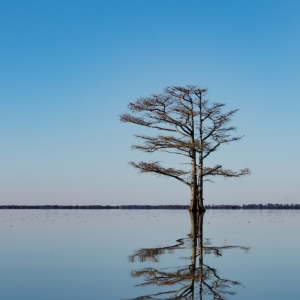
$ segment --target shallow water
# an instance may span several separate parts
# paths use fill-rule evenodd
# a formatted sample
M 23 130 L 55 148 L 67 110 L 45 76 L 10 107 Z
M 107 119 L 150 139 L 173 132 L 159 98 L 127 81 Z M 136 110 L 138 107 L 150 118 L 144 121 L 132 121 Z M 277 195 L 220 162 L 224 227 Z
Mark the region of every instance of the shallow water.
M 0 258 L 0 299 L 129 299 L 177 289 L 191 281 L 190 275 L 180 278 L 176 284 L 158 286 L 152 280 L 153 285 L 142 287 L 134 287 L 134 285 L 146 283 L 144 275 L 133 277 L 142 269 L 149 271 L 154 270 L 165 271 L 173 276 L 174 271 L 191 264 L 193 258 L 191 242 L 191 227 L 190 216 L 187 211 L 159 210 L 6 210 L 0 210 L 0 235 L 1 239 Z M 254 211 L 250 210 L 238 211 L 217 210 L 205 212 L 203 222 L 203 261 L 203 265 L 215 270 L 218 277 L 226 282 L 227 287 L 219 289 L 227 299 L 281 299 L 285 298 L 297 299 L 299 292 L 298 284 L 300 265 L 299 253 L 300 247 L 300 212 L 295 210 L 281 211 Z M 199 281 L 195 281 L 195 300 L 199 298 Z M 213 299 L 212 295 L 203 290 L 202 299 Z M 214 285 L 214 277 L 207 278 L 207 284 Z M 239 248 L 239 246 L 249 247 L 249 250 Z M 234 296 L 225 292 L 234 292 Z M 172 297 L 171 293 L 164 296 Z

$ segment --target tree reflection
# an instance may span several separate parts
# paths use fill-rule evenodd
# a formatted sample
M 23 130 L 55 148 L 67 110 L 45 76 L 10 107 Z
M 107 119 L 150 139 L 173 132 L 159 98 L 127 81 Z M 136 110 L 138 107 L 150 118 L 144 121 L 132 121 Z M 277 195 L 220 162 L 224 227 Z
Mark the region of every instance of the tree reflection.
M 241 286 L 240 282 L 219 277 L 217 270 L 204 263 L 203 258 L 205 254 L 213 254 L 216 256 L 222 256 L 222 251 L 230 249 L 241 249 L 248 251 L 249 247 L 223 245 L 224 246 L 213 246 L 209 239 L 203 239 L 203 219 L 204 213 L 194 213 L 190 212 L 191 227 L 191 231 L 187 238 L 178 239 L 176 244 L 171 246 L 152 248 L 143 248 L 136 251 L 133 255 L 129 256 L 129 261 L 134 262 L 135 260 L 144 261 L 149 261 L 158 262 L 160 256 L 167 253 L 172 253 L 177 250 L 190 248 L 191 252 L 190 263 L 186 265 L 177 267 L 159 268 L 150 267 L 132 271 L 131 276 L 135 278 L 142 278 L 143 282 L 135 286 L 147 286 L 154 285 L 158 287 L 169 287 L 164 291 L 146 295 L 135 298 L 132 300 L 153 299 L 202 299 L 205 295 L 214 300 L 225 300 L 226 296 L 236 294 L 230 289 L 234 286 Z

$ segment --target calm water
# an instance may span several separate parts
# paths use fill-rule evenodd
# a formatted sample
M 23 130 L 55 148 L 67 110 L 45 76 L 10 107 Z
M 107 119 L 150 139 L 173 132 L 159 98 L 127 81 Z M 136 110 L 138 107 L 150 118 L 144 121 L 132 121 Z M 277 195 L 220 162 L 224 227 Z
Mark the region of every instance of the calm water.
M 0 299 L 131 299 L 135 298 L 144 299 L 146 295 L 161 294 L 150 299 L 174 299 L 176 292 L 191 296 L 194 292 L 194 299 L 200 299 L 200 293 L 203 299 L 214 299 L 213 295 L 230 299 L 299 299 L 300 241 L 300 211 L 207 211 L 204 216 L 202 228 L 195 228 L 187 211 L 101 210 L 97 211 L 19 210 L 0 210 L 0 234 L 1 238 L 0 259 Z

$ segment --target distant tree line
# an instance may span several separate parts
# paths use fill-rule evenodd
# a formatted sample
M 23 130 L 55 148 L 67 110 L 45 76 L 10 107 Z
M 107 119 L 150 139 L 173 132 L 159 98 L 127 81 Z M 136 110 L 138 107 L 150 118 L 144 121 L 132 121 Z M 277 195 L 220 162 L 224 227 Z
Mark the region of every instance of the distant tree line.
M 207 209 L 300 209 L 300 204 L 273 204 L 267 203 L 269 204 L 258 204 L 238 205 L 208 205 L 204 207 Z
M 0 209 L 175 209 L 184 210 L 189 209 L 189 205 L 120 205 L 113 206 L 107 205 L 103 205 L 105 206 L 99 205 L 1 205 Z M 273 204 L 267 203 L 269 204 L 259 204 L 237 205 L 206 205 L 204 209 L 300 209 L 300 204 Z

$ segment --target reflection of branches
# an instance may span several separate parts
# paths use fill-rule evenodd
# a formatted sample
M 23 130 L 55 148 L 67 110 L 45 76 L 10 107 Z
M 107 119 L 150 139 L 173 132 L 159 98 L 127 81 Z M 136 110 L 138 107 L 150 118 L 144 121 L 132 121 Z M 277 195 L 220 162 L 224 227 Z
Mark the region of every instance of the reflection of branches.
M 151 268 L 147 268 L 136 271 L 132 271 L 131 274 L 132 277 L 137 277 L 144 276 L 145 278 L 145 282 L 141 284 L 136 285 L 139 286 L 143 286 L 156 284 L 158 286 L 173 285 L 179 283 L 183 280 L 191 278 L 190 277 L 190 269 L 188 266 L 179 269 L 175 268 L 163 268 L 159 269 Z M 177 270 L 172 272 L 172 271 L 168 272 L 168 270 L 172 270 L 171 269 Z
M 222 256 L 222 250 L 234 249 L 238 249 L 245 250 L 246 254 L 250 248 L 249 247 L 239 246 L 223 246 L 213 247 L 215 246 L 209 247 L 203 246 L 202 249 L 203 247 L 204 254 L 209 254 L 214 253 L 215 256 Z
M 226 295 L 233 295 L 236 293 L 229 289 L 233 286 L 241 286 L 240 282 L 222 278 L 218 275 L 217 270 L 203 263 L 203 255 L 212 253 L 216 256 L 222 256 L 222 251 L 230 249 L 240 249 L 248 251 L 250 247 L 234 246 L 227 245 L 221 246 L 213 246 L 208 238 L 203 241 L 203 213 L 195 215 L 191 213 L 191 232 L 187 238 L 177 240 L 177 244 L 170 246 L 154 248 L 142 248 L 135 252 L 135 254 L 129 257 L 129 261 L 133 262 L 136 258 L 142 262 L 148 260 L 155 262 L 159 261 L 159 256 L 167 252 L 172 253 L 176 250 L 191 248 L 190 264 L 182 266 L 163 268 L 158 269 L 151 267 L 133 271 L 131 273 L 132 278 L 143 278 L 144 282 L 135 286 L 157 286 L 159 287 L 168 286 L 173 289 L 134 298 L 133 300 L 154 299 L 175 299 L 194 299 L 198 295 L 201 300 L 204 294 L 210 296 L 215 300 L 224 300 Z
M 158 262 L 159 260 L 159 256 L 166 253 L 167 250 L 169 254 L 170 253 L 173 253 L 174 250 L 183 249 L 187 247 L 181 247 L 185 244 L 184 240 L 186 239 L 178 239 L 177 241 L 178 243 L 174 245 L 170 246 L 153 248 L 142 248 L 136 251 L 135 251 L 134 255 L 129 256 L 128 259 L 130 262 L 134 262 L 137 257 L 140 262 L 149 261 Z
M 135 286 L 146 286 L 150 285 L 165 286 L 173 286 L 177 284 L 182 284 L 183 281 L 190 280 L 191 271 L 189 267 L 183 268 L 166 268 L 159 269 L 151 268 L 147 268 L 140 270 L 131 272 L 131 277 L 139 277 L 143 276 L 145 281 L 144 283 Z M 156 294 L 149 295 L 136 298 L 134 299 L 160 299 L 158 298 L 152 298 L 155 296 L 169 294 L 173 293 L 175 295 L 171 298 L 165 298 L 168 299 L 181 299 L 177 297 L 187 296 L 189 292 L 189 288 L 191 283 L 190 282 L 187 286 L 183 285 L 183 286 L 173 290 L 165 292 L 161 292 Z M 172 269 L 174 269 L 173 273 Z
M 221 279 L 217 274 L 217 270 L 208 266 L 204 264 L 202 265 L 207 269 L 204 271 L 211 274 L 206 275 L 205 277 L 209 278 L 214 277 L 215 279 L 212 283 L 212 285 L 210 285 L 204 280 L 202 281 L 205 286 L 206 286 L 208 290 L 207 294 L 213 295 L 213 299 L 225 299 L 221 297 L 221 294 L 226 294 L 233 295 L 236 293 L 234 292 L 226 290 L 228 289 L 233 285 L 241 285 L 238 281 L 234 281 L 227 279 Z

